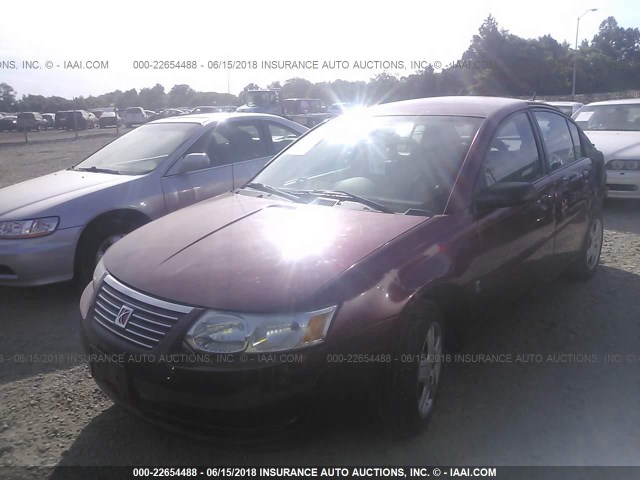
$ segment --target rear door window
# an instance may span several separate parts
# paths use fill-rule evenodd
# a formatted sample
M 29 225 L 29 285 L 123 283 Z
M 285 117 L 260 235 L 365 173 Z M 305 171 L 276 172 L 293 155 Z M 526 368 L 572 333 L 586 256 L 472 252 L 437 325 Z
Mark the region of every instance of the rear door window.
M 570 131 L 565 118 L 560 114 L 544 111 L 534 111 L 534 115 L 541 131 L 542 139 L 546 149 L 548 165 L 551 170 L 555 170 L 571 163 L 577 159 L 574 145 Z

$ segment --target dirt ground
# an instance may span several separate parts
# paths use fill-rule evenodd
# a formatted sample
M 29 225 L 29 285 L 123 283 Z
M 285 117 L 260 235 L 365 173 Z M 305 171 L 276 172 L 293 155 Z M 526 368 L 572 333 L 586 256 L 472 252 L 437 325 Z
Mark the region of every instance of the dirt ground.
M 0 188 L 43 175 L 71 167 L 116 138 L 115 130 L 105 133 L 100 130 L 92 130 L 77 138 L 67 136 L 61 139 L 53 139 L 27 144 L 2 143 L 2 139 L 7 133 L 0 133 Z M 33 136 L 58 133 L 57 131 L 33 132 Z
M 461 352 L 477 356 L 447 365 L 429 431 L 410 441 L 398 442 L 385 437 L 370 408 L 346 404 L 317 411 L 305 431 L 291 439 L 248 448 L 231 448 L 180 437 L 148 424 L 114 406 L 95 386 L 86 367 L 72 355 L 81 351 L 77 331 L 79 290 L 67 284 L 29 289 L 0 288 L 0 466 L 133 465 L 417 465 L 640 465 L 640 289 L 640 202 L 608 202 L 605 211 L 606 234 L 601 265 L 596 277 L 586 283 L 572 283 L 562 278 L 548 283 L 486 321 Z M 103 136 L 68 142 L 0 148 L 0 187 L 69 166 L 110 140 Z M 506 363 L 478 361 L 478 354 L 508 353 L 522 360 Z M 22 470 L 8 469 L 9 474 L 26 474 Z

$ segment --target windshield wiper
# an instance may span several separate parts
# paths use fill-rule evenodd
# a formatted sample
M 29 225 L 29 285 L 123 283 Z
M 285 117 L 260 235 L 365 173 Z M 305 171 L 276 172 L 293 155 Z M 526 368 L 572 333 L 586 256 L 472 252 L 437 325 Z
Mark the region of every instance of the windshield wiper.
M 271 186 L 260 183 L 248 183 L 244 186 L 258 191 L 259 191 L 282 197 L 283 198 L 296 202 L 300 201 L 299 197 L 293 194 L 283 191 Z
M 80 171 L 86 171 L 100 173 L 106 173 L 120 175 L 122 174 L 122 172 L 115 170 L 103 168 L 99 168 L 94 166 L 90 167 L 72 167 L 73 170 Z
M 308 194 L 330 198 L 347 201 L 350 201 L 362 204 L 383 213 L 395 214 L 396 212 L 385 206 L 372 200 L 367 199 L 345 191 L 321 190 L 305 190 L 294 193 Z

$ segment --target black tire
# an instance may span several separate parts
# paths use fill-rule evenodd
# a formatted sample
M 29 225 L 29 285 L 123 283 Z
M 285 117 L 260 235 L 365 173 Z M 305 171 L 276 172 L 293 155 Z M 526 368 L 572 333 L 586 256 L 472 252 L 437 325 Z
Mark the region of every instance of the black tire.
M 431 301 L 425 300 L 409 308 L 400 319 L 401 324 L 393 355 L 393 360 L 382 375 L 379 392 L 378 412 L 386 429 L 395 437 L 406 438 L 419 434 L 427 427 L 434 409 L 438 385 L 441 376 L 443 363 L 443 349 L 445 341 L 445 325 L 444 318 L 438 305 Z M 428 334 L 431 329 L 437 330 L 440 346 L 439 353 L 431 358 L 439 364 L 434 372 L 436 382 L 431 384 L 430 394 L 426 396 L 431 399 L 428 411 L 420 410 L 420 399 L 425 390 L 420 387 L 419 376 L 421 363 L 428 355 L 423 354 Z
M 112 219 L 87 227 L 88 229 L 83 235 L 77 248 L 75 266 L 75 278 L 83 286 L 87 284 L 92 278 L 94 270 L 98 262 L 98 251 L 109 247 L 104 243 L 115 237 L 120 235 L 124 236 L 141 226 L 141 222 L 125 219 Z
M 578 257 L 569 267 L 567 271 L 569 277 L 578 281 L 584 281 L 588 280 L 594 275 L 597 270 L 600 258 L 604 232 L 602 216 L 601 211 L 592 216 L 583 244 Z

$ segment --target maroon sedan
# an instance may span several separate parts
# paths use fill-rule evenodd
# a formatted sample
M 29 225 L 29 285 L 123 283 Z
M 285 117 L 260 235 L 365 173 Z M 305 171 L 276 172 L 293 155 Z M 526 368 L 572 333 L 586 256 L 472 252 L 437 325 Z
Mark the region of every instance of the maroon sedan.
M 386 426 L 401 435 L 419 432 L 430 418 L 440 377 L 445 345 L 454 340 L 484 303 L 511 297 L 565 269 L 578 280 L 592 277 L 598 265 L 603 235 L 601 207 L 605 187 L 602 157 L 573 121 L 550 106 L 518 100 L 482 97 L 442 97 L 385 104 L 341 116 L 307 133 L 272 160 L 251 182 L 234 191 L 177 212 L 136 230 L 108 251 L 81 298 L 82 340 L 92 356 L 91 369 L 97 384 L 116 401 L 149 419 L 192 431 L 217 422 L 228 428 L 285 420 L 319 390 L 336 387 L 335 379 L 362 380 L 372 386 Z

